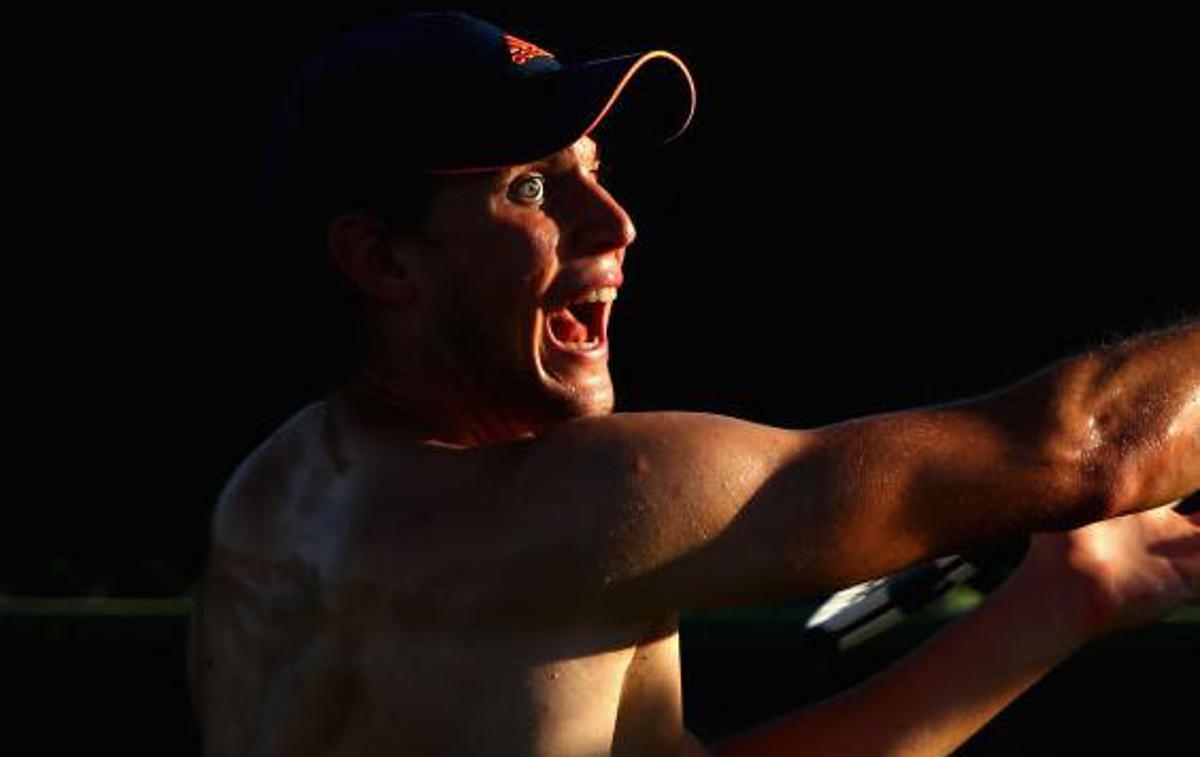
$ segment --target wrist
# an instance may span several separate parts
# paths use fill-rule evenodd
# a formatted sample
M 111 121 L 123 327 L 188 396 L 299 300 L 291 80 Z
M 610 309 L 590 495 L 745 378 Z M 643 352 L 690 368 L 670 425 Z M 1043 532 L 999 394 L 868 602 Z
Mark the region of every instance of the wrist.
M 995 590 L 989 600 L 1013 604 L 1042 639 L 1049 652 L 1061 650 L 1068 655 L 1105 633 L 1109 615 L 1096 599 L 1096 593 L 1054 551 L 1040 548 L 1036 541 L 1025 558 L 1009 578 Z

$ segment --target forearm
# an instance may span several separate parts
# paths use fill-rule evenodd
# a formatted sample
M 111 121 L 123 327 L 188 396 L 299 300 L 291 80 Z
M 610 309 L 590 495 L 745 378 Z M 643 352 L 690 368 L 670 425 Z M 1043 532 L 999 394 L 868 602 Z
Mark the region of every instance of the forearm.
M 981 609 L 946 629 L 904 659 L 864 683 L 829 700 L 717 746 L 717 755 L 826 754 L 835 755 L 948 755 L 1080 645 L 1085 637 L 1078 628 L 1070 626 L 1053 596 L 1021 579 L 1020 585 L 1009 583 L 997 590 Z

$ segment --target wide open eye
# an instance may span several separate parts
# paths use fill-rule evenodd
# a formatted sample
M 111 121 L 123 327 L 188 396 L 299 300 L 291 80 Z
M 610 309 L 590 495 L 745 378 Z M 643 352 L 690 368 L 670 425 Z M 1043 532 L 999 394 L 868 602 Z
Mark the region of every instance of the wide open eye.
M 515 181 L 511 186 L 509 192 L 509 198 L 518 203 L 536 205 L 543 203 L 545 199 L 545 177 L 540 174 L 526 174 Z

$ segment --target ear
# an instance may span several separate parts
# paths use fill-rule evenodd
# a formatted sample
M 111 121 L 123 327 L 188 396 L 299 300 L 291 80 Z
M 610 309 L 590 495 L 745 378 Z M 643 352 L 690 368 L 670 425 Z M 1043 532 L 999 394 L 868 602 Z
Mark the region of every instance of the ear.
M 327 228 L 326 245 L 331 258 L 346 277 L 361 291 L 373 299 L 399 307 L 406 307 L 418 298 L 418 289 L 402 245 L 395 238 L 388 235 L 383 226 L 375 217 L 363 214 L 343 214 L 332 219 Z

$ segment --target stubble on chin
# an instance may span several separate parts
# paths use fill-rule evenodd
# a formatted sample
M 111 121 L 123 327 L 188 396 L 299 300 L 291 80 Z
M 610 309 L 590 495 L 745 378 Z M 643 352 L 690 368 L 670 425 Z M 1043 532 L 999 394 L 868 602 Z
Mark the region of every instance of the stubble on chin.
M 614 406 L 614 393 L 610 376 L 606 370 L 603 376 L 596 376 L 594 381 L 567 381 L 545 372 L 538 372 L 539 385 L 531 388 L 539 395 L 533 400 L 540 410 L 537 414 L 543 424 L 553 424 L 586 417 L 604 416 L 612 413 Z

